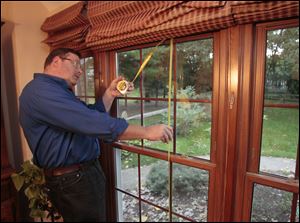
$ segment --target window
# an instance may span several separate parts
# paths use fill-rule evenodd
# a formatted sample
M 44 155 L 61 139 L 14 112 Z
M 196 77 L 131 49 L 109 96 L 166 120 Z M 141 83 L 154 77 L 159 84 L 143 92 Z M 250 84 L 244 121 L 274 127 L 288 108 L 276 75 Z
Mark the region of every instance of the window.
M 103 154 L 110 158 L 115 158 L 115 163 L 104 163 L 110 178 L 114 173 L 116 182 L 110 182 L 109 193 L 118 198 L 110 204 L 110 211 L 116 206 L 118 212 L 109 212 L 113 218 L 117 215 L 119 221 L 256 221 L 288 220 L 293 221 L 299 219 L 299 155 L 298 136 L 299 96 L 298 21 L 293 19 L 266 23 L 239 25 L 211 33 L 174 39 L 173 66 L 173 83 L 171 91 L 171 124 L 174 128 L 174 142 L 167 145 L 159 142 L 150 142 L 146 140 L 124 141 L 115 142 L 111 146 L 114 150 L 103 150 Z M 129 123 L 144 126 L 161 123 L 167 124 L 169 56 L 169 43 L 160 46 L 135 82 L 135 90 L 130 94 L 117 98 L 113 112 L 116 116 L 125 118 Z M 99 60 L 101 71 L 100 83 L 107 83 L 117 75 L 123 75 L 129 82 L 133 79 L 145 57 L 153 49 L 154 43 L 136 47 L 129 47 L 116 52 L 99 53 Z M 283 211 L 284 219 L 272 212 L 278 208 Z M 265 200 L 273 203 L 272 206 L 260 204 Z
M 255 76 L 253 98 L 253 121 L 251 126 L 250 151 L 249 167 L 246 176 L 246 189 L 244 198 L 245 206 L 250 209 L 245 210 L 246 216 L 245 220 L 249 218 L 253 221 L 294 221 L 299 218 L 299 206 L 298 202 L 299 198 L 299 125 L 299 22 L 294 20 L 264 23 L 257 26 L 256 35 L 256 56 Z M 263 204 L 263 200 L 268 201 Z M 277 209 L 276 213 L 272 211 Z
M 142 146 L 150 151 L 150 155 L 145 155 L 120 148 L 116 148 L 117 171 L 117 186 L 119 221 L 170 221 L 169 209 L 171 211 L 173 221 L 207 221 L 208 204 L 209 170 L 201 169 L 180 163 L 173 163 L 169 165 L 166 158 L 162 159 L 152 154 L 157 152 L 165 157 L 168 150 L 179 157 L 196 159 L 210 160 L 212 115 L 212 107 L 213 41 L 212 37 L 189 40 L 175 43 L 173 82 L 171 98 L 171 124 L 176 132 L 174 143 L 166 144 L 159 142 L 153 142 L 141 140 L 122 142 L 123 145 L 127 145 L 131 148 Z M 158 48 L 144 69 L 141 75 L 135 80 L 135 91 L 118 99 L 118 117 L 123 117 L 131 124 L 147 126 L 161 123 L 168 124 L 168 83 L 170 50 L 168 45 L 158 46 Z M 124 76 L 129 82 L 133 79 L 142 61 L 154 49 L 150 47 L 121 52 L 117 53 L 117 73 Z M 171 193 L 171 201 L 168 199 Z M 169 180 L 171 176 L 171 184 Z
M 299 129 L 299 28 L 289 28 L 285 29 L 267 30 L 266 72 L 265 77 L 265 82 L 263 124 L 262 142 L 260 164 L 260 170 L 275 174 L 294 177 L 295 175 L 295 165 L 297 153 Z M 276 163 L 278 171 L 272 173 L 270 165 L 273 163 L 268 162 L 268 157 L 273 157 L 279 159 Z
M 75 95 L 88 104 L 92 104 L 95 103 L 95 96 L 94 77 L 94 64 L 93 57 L 88 57 L 80 60 L 81 65 L 83 72 L 76 86 L 75 87 Z

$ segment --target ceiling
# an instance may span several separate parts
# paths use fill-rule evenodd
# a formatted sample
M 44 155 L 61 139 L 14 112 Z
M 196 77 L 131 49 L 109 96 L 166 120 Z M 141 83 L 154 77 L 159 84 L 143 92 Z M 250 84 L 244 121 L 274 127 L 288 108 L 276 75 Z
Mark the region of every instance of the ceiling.
M 39 1 L 49 12 L 50 14 L 54 14 L 66 8 L 79 2 L 80 1 Z

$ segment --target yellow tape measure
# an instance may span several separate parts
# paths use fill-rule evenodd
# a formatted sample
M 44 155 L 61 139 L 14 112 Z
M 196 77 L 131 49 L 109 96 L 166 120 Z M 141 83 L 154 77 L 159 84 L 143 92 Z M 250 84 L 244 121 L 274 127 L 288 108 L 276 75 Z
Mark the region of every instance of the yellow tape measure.
M 170 41 L 170 53 L 169 72 L 169 82 L 168 84 L 169 88 L 168 95 L 168 125 L 170 128 L 171 124 L 171 99 L 172 81 L 172 77 L 173 59 L 173 38 L 171 38 Z M 172 216 L 171 209 L 170 205 L 171 203 L 171 179 L 171 174 L 169 174 L 169 212 L 169 218 L 171 222 Z M 170 160 L 170 155 L 172 146 L 171 142 L 169 145 L 168 143 L 168 155 L 169 171 L 172 167 Z
M 168 126 L 171 126 L 171 103 L 172 83 L 172 78 L 173 58 L 173 38 L 171 38 L 170 41 L 170 52 L 169 73 L 169 80 L 168 84 L 169 88 L 168 95 Z M 162 40 L 162 41 L 158 43 L 154 49 L 149 53 L 140 67 L 132 82 L 133 83 L 140 74 L 146 65 L 149 61 L 159 45 L 163 43 L 166 40 Z M 129 82 L 125 80 L 123 80 L 118 82 L 117 87 L 120 93 L 124 95 L 127 91 L 129 86 Z M 171 176 L 169 173 L 169 218 L 172 219 L 171 206 L 170 208 L 171 200 Z M 171 164 L 170 159 L 172 144 L 170 143 L 168 147 L 168 157 L 169 169 L 171 169 Z
M 143 62 L 134 78 L 131 82 L 133 83 L 136 79 L 139 76 L 146 65 L 150 60 L 153 55 L 157 49 L 159 45 L 160 45 L 166 40 L 164 39 L 156 45 L 154 49 L 148 54 Z M 125 80 L 121 80 L 123 81 L 119 81 L 117 85 L 117 89 L 120 93 L 124 95 L 127 91 L 129 87 L 129 82 Z

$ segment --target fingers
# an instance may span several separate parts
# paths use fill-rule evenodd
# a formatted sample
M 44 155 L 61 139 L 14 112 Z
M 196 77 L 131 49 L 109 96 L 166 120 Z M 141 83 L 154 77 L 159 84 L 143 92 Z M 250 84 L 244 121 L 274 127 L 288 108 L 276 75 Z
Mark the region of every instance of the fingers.
M 134 90 L 134 84 L 132 82 L 128 82 L 129 85 L 128 90 L 129 92 Z
M 173 140 L 173 129 L 171 127 L 167 126 L 165 126 L 164 131 L 163 130 L 161 141 L 165 143 L 170 143 L 168 142 Z
M 118 82 L 124 79 L 124 77 L 123 76 L 119 76 L 113 80 L 112 83 L 115 85 L 117 85 Z

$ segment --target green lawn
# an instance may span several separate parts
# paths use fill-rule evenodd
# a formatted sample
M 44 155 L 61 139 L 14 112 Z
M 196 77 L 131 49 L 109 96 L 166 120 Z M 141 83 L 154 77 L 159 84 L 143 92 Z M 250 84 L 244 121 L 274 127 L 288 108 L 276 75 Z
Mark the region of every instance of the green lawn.
M 265 108 L 264 113 L 263 125 L 262 146 L 262 155 L 266 156 L 283 157 L 294 159 L 296 158 L 297 149 L 298 145 L 299 127 L 299 109 L 275 108 Z
M 265 108 L 263 123 L 262 148 L 262 156 L 284 157 L 294 159 L 296 158 L 298 142 L 299 122 L 299 109 L 289 109 L 269 108 Z M 196 127 L 190 128 L 190 132 L 185 136 L 176 135 L 176 152 L 183 155 L 192 156 L 210 155 L 211 121 L 201 121 Z M 173 151 L 173 143 L 166 144 L 159 142 L 152 142 L 145 140 L 145 146 L 165 151 Z M 144 125 L 147 126 L 153 124 L 166 123 L 166 118 L 162 115 L 155 115 L 144 119 Z M 137 165 L 137 154 L 130 155 L 126 153 L 123 157 L 127 157 L 126 166 L 124 163 L 123 167 L 132 167 Z M 142 165 L 146 165 L 155 161 L 155 159 L 149 157 L 143 156 L 143 160 Z M 130 141 L 129 142 L 134 144 L 141 145 L 140 140 Z M 130 124 L 140 124 L 139 120 L 131 120 Z

